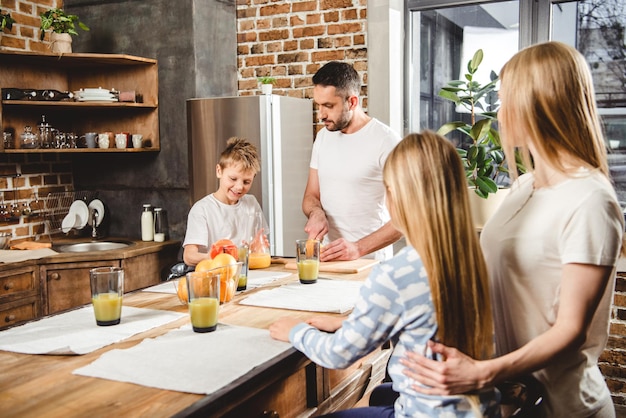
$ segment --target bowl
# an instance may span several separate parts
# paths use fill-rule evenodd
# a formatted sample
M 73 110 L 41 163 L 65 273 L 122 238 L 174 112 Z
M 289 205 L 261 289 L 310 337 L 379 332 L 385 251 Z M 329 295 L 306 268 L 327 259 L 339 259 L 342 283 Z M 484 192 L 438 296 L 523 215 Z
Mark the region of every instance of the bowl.
M 12 233 L 10 232 L 0 232 L 0 250 L 4 250 L 9 248 L 9 244 L 12 238 Z

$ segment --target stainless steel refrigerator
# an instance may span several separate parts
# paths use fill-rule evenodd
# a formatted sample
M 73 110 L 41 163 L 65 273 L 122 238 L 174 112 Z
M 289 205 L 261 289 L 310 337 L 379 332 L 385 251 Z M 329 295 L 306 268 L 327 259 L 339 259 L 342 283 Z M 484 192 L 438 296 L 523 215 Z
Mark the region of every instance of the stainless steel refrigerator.
M 261 205 L 270 228 L 271 256 L 295 256 L 295 240 L 305 238 L 304 227 L 306 220 L 301 208 L 302 199 L 308 175 L 310 157 L 313 140 L 313 109 L 311 100 L 275 95 L 188 99 L 187 104 L 190 185 L 190 198 L 191 204 L 218 189 L 218 180 L 215 174 L 215 167 L 228 139 L 233 136 L 244 137 L 257 146 L 261 155 L 261 170 L 255 179 L 250 191 L 257 199 Z

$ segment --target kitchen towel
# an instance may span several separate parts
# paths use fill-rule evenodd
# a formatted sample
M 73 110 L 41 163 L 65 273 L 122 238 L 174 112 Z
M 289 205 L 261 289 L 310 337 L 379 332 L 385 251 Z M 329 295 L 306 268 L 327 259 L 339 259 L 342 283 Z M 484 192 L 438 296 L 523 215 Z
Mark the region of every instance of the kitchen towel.
M 38 259 L 50 256 L 57 255 L 57 252 L 49 248 L 38 248 L 40 249 L 12 250 L 0 250 L 0 263 L 8 263 L 17 262 L 34 259 Z
M 156 338 L 146 339 L 136 346 L 126 349 L 114 349 L 105 353 L 92 363 L 74 371 L 72 374 L 132 383 L 161 389 L 200 394 L 211 394 L 245 374 L 251 370 L 291 348 L 291 344 L 271 339 L 268 330 L 219 324 L 215 331 L 206 333 L 195 333 L 189 324 Z
M 74 355 L 86 354 L 108 345 L 125 339 L 137 334 L 168 323 L 188 315 L 183 313 L 123 306 L 120 324 L 113 326 L 97 326 L 92 305 L 68 312 L 48 317 L 0 332 L 0 350 L 29 354 Z
M 251 295 L 239 302 L 239 304 L 265 307 L 318 312 L 343 313 L 348 312 L 354 307 L 362 282 L 327 279 L 319 278 L 315 284 L 304 284 L 296 283 L 283 285 L 273 289 L 263 290 Z

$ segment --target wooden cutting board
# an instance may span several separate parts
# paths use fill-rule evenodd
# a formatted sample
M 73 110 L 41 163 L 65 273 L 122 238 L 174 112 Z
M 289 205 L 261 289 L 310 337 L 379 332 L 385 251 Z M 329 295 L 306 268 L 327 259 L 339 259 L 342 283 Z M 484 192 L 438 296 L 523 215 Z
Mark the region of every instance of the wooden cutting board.
M 319 270 L 320 272 L 337 273 L 357 273 L 363 270 L 371 267 L 379 263 L 379 260 L 367 259 L 356 259 L 358 260 L 344 261 L 321 262 Z M 295 260 L 291 260 L 285 264 L 285 268 L 288 269 L 297 270 L 297 266 Z

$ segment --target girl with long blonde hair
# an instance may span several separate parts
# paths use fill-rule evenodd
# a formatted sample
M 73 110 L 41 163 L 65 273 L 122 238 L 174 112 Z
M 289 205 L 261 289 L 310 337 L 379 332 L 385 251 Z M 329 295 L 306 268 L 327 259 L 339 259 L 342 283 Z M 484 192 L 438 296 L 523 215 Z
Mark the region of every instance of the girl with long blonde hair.
M 318 364 L 330 368 L 344 368 L 389 340 L 393 342 L 393 350 L 388 365 L 388 372 L 393 382 L 393 390 L 399 394 L 393 405 L 338 411 L 330 417 L 413 417 L 417 416 L 450 417 L 497 416 L 498 404 L 494 390 L 490 389 L 468 396 L 422 396 L 412 389 L 399 361 L 407 350 L 416 350 L 428 356 L 427 341 L 435 339 L 456 347 L 466 354 L 479 358 L 491 358 L 493 346 L 493 330 L 486 268 L 471 218 L 466 180 L 461 161 L 453 145 L 446 139 L 432 132 L 407 135 L 391 152 L 384 166 L 383 176 L 386 189 L 386 201 L 394 227 L 403 232 L 409 245 L 400 251 L 391 259 L 374 268 L 364 283 L 352 313 L 345 319 L 327 316 L 314 317 L 304 323 L 292 318 L 282 318 L 270 326 L 270 334 L 273 338 L 288 341 Z

